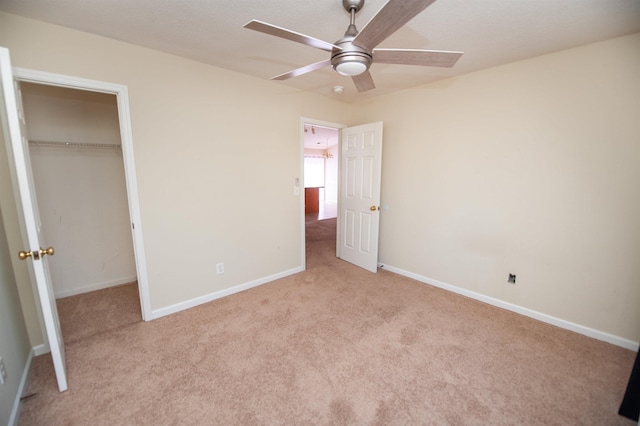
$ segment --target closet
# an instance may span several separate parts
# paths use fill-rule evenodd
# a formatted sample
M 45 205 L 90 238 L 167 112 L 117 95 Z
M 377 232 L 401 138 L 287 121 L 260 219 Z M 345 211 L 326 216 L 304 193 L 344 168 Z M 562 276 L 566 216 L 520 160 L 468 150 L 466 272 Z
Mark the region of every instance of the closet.
M 131 232 L 116 99 L 116 95 L 29 83 L 21 83 L 22 100 L 27 126 L 26 131 L 39 213 L 45 240 L 55 247 L 55 255 L 49 259 L 54 295 L 59 298 L 136 281 L 136 269 Z

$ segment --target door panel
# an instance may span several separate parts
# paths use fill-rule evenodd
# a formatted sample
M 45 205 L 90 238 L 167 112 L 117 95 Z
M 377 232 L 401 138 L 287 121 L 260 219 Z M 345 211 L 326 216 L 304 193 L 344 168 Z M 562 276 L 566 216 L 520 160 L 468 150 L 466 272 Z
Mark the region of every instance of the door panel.
M 377 272 L 379 216 L 382 144 L 382 121 L 369 124 L 342 129 L 342 145 L 341 196 L 340 201 L 341 213 L 338 220 L 340 228 L 339 239 L 339 257 L 372 272 Z
M 363 213 L 362 212 L 360 221 L 361 227 L 360 234 L 361 238 L 360 247 L 363 253 L 371 254 L 371 243 L 372 223 L 373 219 L 371 214 Z
M 20 108 L 19 85 L 14 85 L 8 48 L 0 48 L 0 67 L 1 115 L 10 163 L 13 159 L 12 175 L 20 197 L 16 200 L 24 219 L 26 247 L 23 249 L 32 255 L 25 260 L 30 263 L 33 270 L 47 336 L 60 392 L 68 390 L 64 348 L 57 310 L 50 277 L 47 256 L 41 249 L 46 246 L 40 233 L 41 229 L 31 171 L 28 144 L 24 130 L 24 117 Z

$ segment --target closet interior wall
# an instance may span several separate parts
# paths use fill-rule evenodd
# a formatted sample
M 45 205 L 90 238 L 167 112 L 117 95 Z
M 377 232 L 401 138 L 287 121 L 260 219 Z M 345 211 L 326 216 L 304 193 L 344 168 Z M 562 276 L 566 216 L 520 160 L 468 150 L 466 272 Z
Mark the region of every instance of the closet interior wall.
M 136 270 L 130 226 L 117 106 L 115 95 L 29 83 L 21 83 L 22 98 L 27 126 L 26 130 L 39 212 L 46 244 L 55 247 L 55 254 L 49 260 L 55 297 L 60 298 L 135 281 Z

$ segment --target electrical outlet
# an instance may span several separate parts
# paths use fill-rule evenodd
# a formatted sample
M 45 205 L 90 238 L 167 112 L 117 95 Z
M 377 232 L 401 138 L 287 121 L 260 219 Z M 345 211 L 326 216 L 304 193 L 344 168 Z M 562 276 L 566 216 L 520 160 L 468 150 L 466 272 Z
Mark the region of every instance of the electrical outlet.
M 6 380 L 6 371 L 3 359 L 0 356 L 0 384 L 4 384 Z
M 508 283 L 516 284 L 516 275 L 510 273 L 508 277 Z
M 224 263 L 217 263 L 216 268 L 216 273 L 219 274 L 223 274 L 224 272 Z

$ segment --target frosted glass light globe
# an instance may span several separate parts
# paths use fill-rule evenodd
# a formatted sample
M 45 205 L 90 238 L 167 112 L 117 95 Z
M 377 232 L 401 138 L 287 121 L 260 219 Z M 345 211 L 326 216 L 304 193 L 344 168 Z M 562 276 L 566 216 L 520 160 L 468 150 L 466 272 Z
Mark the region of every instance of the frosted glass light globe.
M 336 71 L 342 75 L 349 76 L 355 76 L 364 73 L 367 69 L 366 63 L 358 62 L 342 62 L 335 67 Z

